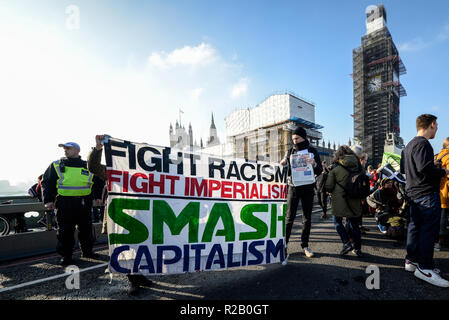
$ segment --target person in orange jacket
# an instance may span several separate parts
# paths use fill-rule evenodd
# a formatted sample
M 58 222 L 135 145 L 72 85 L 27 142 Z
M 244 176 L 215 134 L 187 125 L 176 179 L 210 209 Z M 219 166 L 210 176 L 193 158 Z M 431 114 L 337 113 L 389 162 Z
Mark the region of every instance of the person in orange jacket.
M 442 211 L 441 214 L 440 227 L 439 240 L 437 245 L 436 243 L 435 249 L 438 250 L 443 246 L 448 247 L 448 241 L 447 221 L 449 213 L 449 180 L 446 175 L 440 182 L 440 195 Z M 437 165 L 443 168 L 449 169 L 449 136 L 444 140 L 442 149 L 439 153 L 436 158 Z

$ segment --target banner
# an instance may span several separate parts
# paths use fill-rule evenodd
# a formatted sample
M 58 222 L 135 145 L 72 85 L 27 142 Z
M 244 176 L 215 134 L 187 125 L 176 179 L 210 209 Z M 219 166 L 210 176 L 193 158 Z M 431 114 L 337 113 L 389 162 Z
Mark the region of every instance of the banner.
M 382 166 L 384 166 L 389 163 L 393 167 L 395 171 L 400 171 L 400 162 L 401 156 L 393 153 L 384 152 L 382 160 Z
M 249 162 L 242 159 L 224 158 L 195 151 L 186 151 L 110 138 L 104 145 L 108 179 L 107 223 L 111 272 L 130 274 L 171 274 L 282 262 L 285 258 L 285 228 L 287 185 L 287 168 L 264 162 Z

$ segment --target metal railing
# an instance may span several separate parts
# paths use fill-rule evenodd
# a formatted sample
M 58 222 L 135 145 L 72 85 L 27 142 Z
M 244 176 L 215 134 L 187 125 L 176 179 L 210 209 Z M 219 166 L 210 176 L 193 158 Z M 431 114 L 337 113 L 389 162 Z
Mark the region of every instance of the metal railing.
M 30 196 L 0 196 L 0 236 L 8 235 L 10 233 L 12 221 L 15 219 L 17 214 L 24 214 L 28 212 L 38 212 L 39 214 L 43 213 L 46 217 L 46 226 L 47 230 L 53 230 L 51 215 L 51 211 L 46 210 L 43 203 L 38 201 L 37 199 Z

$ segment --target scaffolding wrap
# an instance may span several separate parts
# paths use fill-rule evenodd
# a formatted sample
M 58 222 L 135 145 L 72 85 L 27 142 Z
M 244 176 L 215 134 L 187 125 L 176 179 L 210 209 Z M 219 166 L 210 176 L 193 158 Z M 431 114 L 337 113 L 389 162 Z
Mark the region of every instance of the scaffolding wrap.
M 354 88 L 354 137 L 363 147 L 368 156 L 370 164 L 377 165 L 382 159 L 387 136 L 396 145 L 401 146 L 403 142 L 400 136 L 400 125 L 399 121 L 400 109 L 400 97 L 406 96 L 406 92 L 399 80 L 399 76 L 406 73 L 406 69 L 399 55 L 398 51 L 386 26 L 362 36 L 361 46 L 353 50 L 353 72 L 352 76 Z
M 288 92 L 281 94 L 274 94 L 268 97 L 262 102 L 252 109 L 244 109 L 236 110 L 229 115 L 225 120 L 228 140 L 233 147 L 233 153 L 235 157 L 247 159 L 250 161 L 264 161 L 277 162 L 281 161 L 292 144 L 291 137 L 292 130 L 296 127 L 301 125 L 306 131 L 309 142 L 316 147 L 322 157 L 329 160 L 334 151 L 327 149 L 323 141 L 319 147 L 322 134 L 319 130 L 324 126 L 315 123 L 315 105 Z

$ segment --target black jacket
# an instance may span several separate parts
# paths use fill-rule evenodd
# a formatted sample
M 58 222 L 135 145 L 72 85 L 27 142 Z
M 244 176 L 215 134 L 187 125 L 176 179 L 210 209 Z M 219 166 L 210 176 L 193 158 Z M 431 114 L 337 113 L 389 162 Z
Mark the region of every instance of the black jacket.
M 314 174 L 316 175 L 320 175 L 323 170 L 320 157 L 317 151 L 314 147 L 310 145 L 309 141 L 306 138 L 306 140 L 300 143 L 298 147 L 298 149 L 296 146 L 292 146 L 287 152 L 286 157 L 288 164 L 288 184 L 292 186 L 291 179 L 291 174 L 292 174 L 291 170 L 290 155 L 294 152 L 295 152 L 307 149 L 310 154 L 311 152 L 314 156 L 314 159 L 316 163 L 316 165 L 314 168 Z M 309 185 L 305 185 L 300 187 L 314 186 L 313 185 L 315 184 L 311 184 Z
M 58 178 L 57 173 L 52 162 L 44 173 L 42 183 L 42 187 L 43 197 L 44 203 L 55 202 L 57 194 L 57 189 L 56 185 Z M 92 193 L 86 197 L 92 199 L 101 199 L 104 185 L 104 181 L 98 177 L 94 175 L 93 180 Z M 82 167 L 87 169 L 87 162 L 81 159 L 81 157 L 75 158 L 70 158 L 63 157 L 61 160 L 65 166 L 74 167 Z
M 445 175 L 445 171 L 436 167 L 434 163 L 434 155 L 432 146 L 426 138 L 421 136 L 416 136 L 410 141 L 402 152 L 401 157 L 400 172 L 406 175 L 406 185 L 405 189 L 407 196 L 414 200 L 435 192 L 439 192 L 440 182 Z

